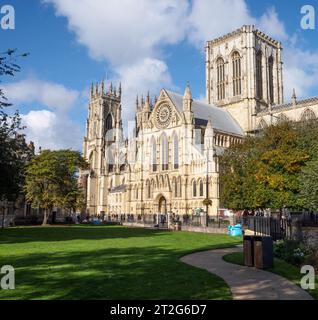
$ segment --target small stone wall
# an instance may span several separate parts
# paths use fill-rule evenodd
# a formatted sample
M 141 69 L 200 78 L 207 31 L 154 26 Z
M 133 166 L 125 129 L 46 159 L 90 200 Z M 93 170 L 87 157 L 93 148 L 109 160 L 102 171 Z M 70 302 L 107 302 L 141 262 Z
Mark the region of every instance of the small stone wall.
M 228 229 L 226 228 L 220 228 L 202 227 L 186 226 L 182 226 L 181 229 L 182 231 L 197 232 L 205 233 L 218 234 L 228 234 Z
M 315 228 L 305 227 L 302 229 L 303 237 L 303 238 L 307 240 L 308 244 L 313 247 L 318 248 L 318 228 Z

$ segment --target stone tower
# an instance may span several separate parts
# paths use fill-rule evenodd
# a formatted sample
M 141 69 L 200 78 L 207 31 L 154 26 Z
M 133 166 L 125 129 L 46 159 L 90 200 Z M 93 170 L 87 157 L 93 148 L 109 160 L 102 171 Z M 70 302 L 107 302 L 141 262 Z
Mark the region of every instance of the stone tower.
M 255 28 L 254 26 L 245 26 L 233 32 L 219 38 L 207 42 L 206 49 L 206 94 L 208 103 L 227 109 L 246 132 L 252 132 L 255 128 L 255 114 L 276 105 L 283 103 L 283 81 L 282 72 L 281 43 L 271 38 Z
M 105 92 L 104 80 L 101 84 L 91 85 L 90 92 L 90 97 L 88 111 L 88 117 L 86 123 L 86 133 L 83 146 L 84 154 L 84 158 L 90 163 L 90 171 L 87 177 L 86 189 L 87 197 L 87 207 L 90 215 L 99 213 L 106 210 L 107 203 L 107 191 L 109 188 L 108 182 L 109 176 L 114 175 L 119 171 L 116 159 L 117 153 L 114 147 L 122 140 L 121 98 L 121 85 L 117 93 L 111 82 L 107 92 Z

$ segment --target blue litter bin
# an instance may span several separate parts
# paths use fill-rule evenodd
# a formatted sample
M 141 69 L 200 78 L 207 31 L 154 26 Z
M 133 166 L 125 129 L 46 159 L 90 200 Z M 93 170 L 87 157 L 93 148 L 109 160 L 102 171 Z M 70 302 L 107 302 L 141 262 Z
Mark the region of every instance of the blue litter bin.
M 231 236 L 242 236 L 243 232 L 242 233 L 242 228 L 240 224 L 238 224 L 234 226 L 229 226 L 228 229 L 228 234 Z
M 93 219 L 92 224 L 95 225 L 100 225 L 101 223 L 102 222 L 98 219 Z

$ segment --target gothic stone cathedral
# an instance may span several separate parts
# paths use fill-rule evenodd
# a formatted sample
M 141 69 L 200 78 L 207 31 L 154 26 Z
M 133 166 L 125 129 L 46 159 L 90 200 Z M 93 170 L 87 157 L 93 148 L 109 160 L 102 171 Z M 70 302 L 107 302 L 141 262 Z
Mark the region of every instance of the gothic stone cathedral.
M 207 198 L 213 201 L 208 208 L 208 215 L 217 215 L 219 207 L 219 189 L 218 156 L 230 145 L 241 141 L 245 134 L 253 133 L 272 123 L 289 119 L 296 121 L 317 117 L 318 113 L 318 98 L 310 98 L 298 102 L 294 91 L 290 103 L 284 104 L 283 98 L 282 53 L 281 43 L 271 38 L 252 26 L 244 26 L 238 30 L 208 42 L 206 46 L 206 103 L 193 100 L 188 83 L 183 96 L 165 89 L 161 90 L 158 98 L 152 103 L 149 96 L 136 101 L 136 113 L 133 134 L 129 134 L 129 139 L 124 139 L 121 116 L 121 86 L 117 92 L 111 85 L 106 93 L 104 83 L 91 89 L 87 123 L 83 147 L 85 158 L 90 162 L 90 172 L 82 177 L 82 182 L 86 191 L 87 203 L 87 211 L 90 215 L 103 214 L 109 215 L 118 214 L 153 215 L 159 213 L 191 214 L 198 208 L 206 209 L 203 201 Z

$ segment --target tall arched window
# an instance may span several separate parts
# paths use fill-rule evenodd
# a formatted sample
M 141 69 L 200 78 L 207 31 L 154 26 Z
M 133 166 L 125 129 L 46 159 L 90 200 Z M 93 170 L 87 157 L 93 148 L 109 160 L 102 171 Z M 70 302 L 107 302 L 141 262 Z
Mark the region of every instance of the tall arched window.
M 157 171 L 157 148 L 155 139 L 153 137 L 151 144 L 151 160 L 152 170 L 153 172 Z
M 194 180 L 193 183 L 193 197 L 196 197 L 197 195 L 197 189 L 196 180 Z
M 178 185 L 177 180 L 174 176 L 173 181 L 174 193 L 174 197 L 178 197 Z
M 149 180 L 147 182 L 147 198 L 151 198 L 151 184 Z
M 111 114 L 107 114 L 109 115 L 107 116 L 105 125 L 106 131 L 106 141 L 113 141 L 114 139 L 114 133 L 112 129 L 113 127 L 113 120 Z
M 240 55 L 237 51 L 233 53 L 232 58 L 233 79 L 233 96 L 236 96 L 241 94 L 241 59 Z
M 203 182 L 204 181 L 200 180 L 199 185 L 200 196 L 203 196 L 203 188 L 204 190 L 203 186 Z
M 273 58 L 271 55 L 268 60 L 268 66 L 269 84 L 269 102 L 272 104 L 274 101 L 274 84 L 273 73 L 274 63 Z
M 139 195 L 138 192 L 138 187 L 136 187 L 135 196 L 135 197 L 137 200 Z
M 181 178 L 180 175 L 177 181 L 178 181 L 178 190 L 179 194 L 178 192 L 179 197 L 182 197 L 182 185 Z
M 107 131 L 112 129 L 113 125 L 112 124 L 112 118 L 111 114 L 109 114 L 106 119 L 106 129 Z
M 263 85 L 262 76 L 263 78 L 262 71 L 262 53 L 260 50 L 256 55 L 256 94 L 257 98 L 262 99 L 263 99 Z
M 162 170 L 168 170 L 168 140 L 166 135 L 164 133 L 161 137 L 161 162 Z
M 225 64 L 223 59 L 222 58 L 218 58 L 216 62 L 217 66 L 217 96 L 218 100 L 221 100 L 225 98 Z
M 173 163 L 174 169 L 178 169 L 179 167 L 179 147 L 178 138 L 177 134 L 174 134 L 173 141 Z

